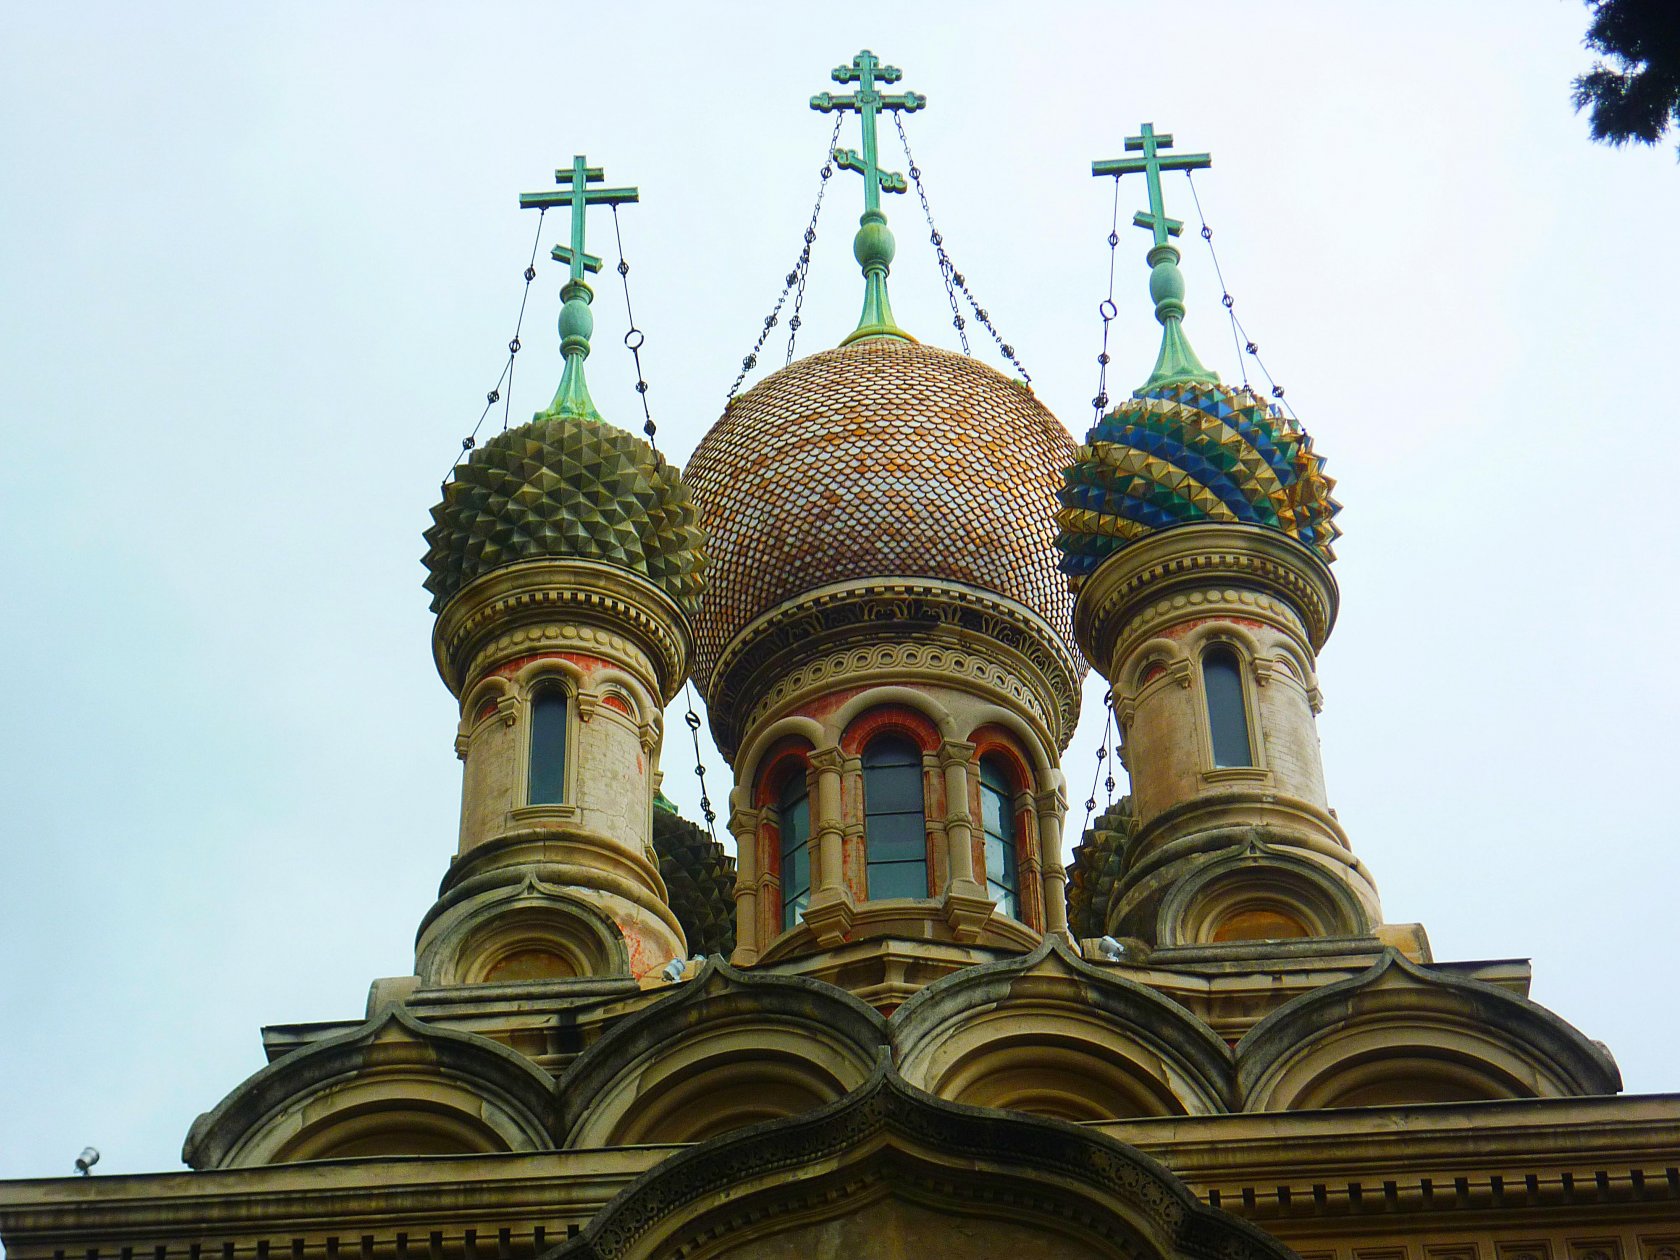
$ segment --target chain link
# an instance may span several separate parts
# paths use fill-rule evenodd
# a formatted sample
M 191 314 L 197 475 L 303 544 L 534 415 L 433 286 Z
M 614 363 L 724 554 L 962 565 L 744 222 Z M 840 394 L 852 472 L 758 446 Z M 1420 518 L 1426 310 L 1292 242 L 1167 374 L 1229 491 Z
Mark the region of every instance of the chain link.
M 471 432 L 461 440 L 460 448 L 464 455 L 476 448 L 478 435 L 487 416 L 498 401 L 504 401 L 503 432 L 507 430 L 510 418 L 512 377 L 516 357 L 521 348 L 520 333 L 528 302 L 530 287 L 537 274 L 534 264 L 540 244 L 546 208 L 540 208 L 537 226 L 529 260 L 522 274 L 524 283 L 514 334 L 508 344 L 508 356 L 494 385 L 485 395 L 485 405 Z M 450 477 L 454 475 L 460 461 L 456 459 L 440 484 L 440 496 L 446 491 Z
M 900 111 L 895 109 L 892 113 L 908 165 L 908 172 L 915 186 L 929 229 L 929 238 L 935 249 L 936 256 L 953 314 L 953 326 L 958 333 L 964 354 L 970 353 L 966 324 L 955 295 L 959 290 L 972 310 L 975 320 L 990 334 L 1002 355 L 1014 368 L 1024 382 L 1030 384 L 1032 379 L 1021 364 L 1012 346 L 1004 341 L 992 322 L 986 309 L 980 306 L 966 284 L 965 277 L 955 269 L 943 245 L 943 235 L 935 225 L 919 167 L 914 158 Z
M 1101 782 L 1106 789 L 1108 806 L 1112 807 L 1114 800 L 1114 790 L 1117 785 L 1113 772 L 1113 761 L 1117 755 L 1114 748 L 1115 740 L 1115 719 L 1112 688 L 1103 695 L 1106 712 L 1103 738 L 1096 752 L 1096 766 L 1089 795 L 1085 804 L 1086 811 L 1081 836 L 1089 832 L 1097 804 L 1097 788 Z M 1108 774 L 1104 780 L 1105 768 Z
M 1110 233 L 1107 238 L 1110 253 L 1107 296 L 1098 308 L 1102 321 L 1102 347 L 1097 359 L 1099 366 L 1098 389 L 1092 400 L 1094 412 L 1093 424 L 1100 422 L 1103 411 L 1109 400 L 1106 388 L 1106 376 L 1111 359 L 1109 348 L 1111 325 L 1118 312 L 1114 299 L 1117 250 L 1120 239 L 1118 232 L 1118 201 L 1120 180 L 1118 174 L 1114 179 L 1114 194 Z
M 1260 357 L 1258 344 L 1249 337 L 1234 310 L 1235 301 L 1226 284 L 1213 242 L 1213 231 L 1206 223 L 1196 190 L 1192 173 L 1187 170 L 1186 174 L 1200 223 L 1200 235 L 1207 244 L 1221 290 L 1221 301 L 1229 316 L 1234 343 L 1237 347 L 1239 367 L 1245 388 L 1250 388 L 1244 354 L 1253 359 L 1266 379 L 1272 399 L 1293 419 L 1298 419 L 1293 409 L 1285 399 L 1285 388 L 1272 377 Z
M 628 329 L 623 339 L 626 349 L 632 354 L 637 376 L 636 387 L 644 412 L 644 432 L 657 456 L 657 427 L 651 416 L 647 385 L 640 357 L 640 350 L 645 344 L 645 335 L 635 322 L 628 282 L 630 267 L 625 257 L 617 204 L 612 206 L 616 242 L 619 258 L 616 269 L 621 280 L 627 313 Z M 686 708 L 683 721 L 691 732 L 694 754 L 694 772 L 700 785 L 700 806 L 711 839 L 717 843 L 716 814 L 709 795 L 704 760 L 699 739 L 702 720 L 696 711 L 692 684 L 685 680 Z
M 836 118 L 820 172 L 820 184 L 809 222 L 803 236 L 803 244 L 795 265 L 786 275 L 783 288 L 770 314 L 764 318 L 760 331 L 749 353 L 743 358 L 741 369 L 727 394 L 726 404 L 734 399 L 746 377 L 758 365 L 760 353 L 772 329 L 778 324 L 780 315 L 790 293 L 797 287 L 794 312 L 789 324 L 789 337 L 786 363 L 792 362 L 796 337 L 801 324 L 800 316 L 818 220 L 828 184 L 834 172 L 834 152 L 845 113 L 839 113 Z

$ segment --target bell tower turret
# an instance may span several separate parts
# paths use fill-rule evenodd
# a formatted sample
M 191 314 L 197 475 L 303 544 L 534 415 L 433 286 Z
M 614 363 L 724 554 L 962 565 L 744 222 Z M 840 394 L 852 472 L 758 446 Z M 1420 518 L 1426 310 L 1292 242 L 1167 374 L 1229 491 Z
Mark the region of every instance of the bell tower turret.
M 651 838 L 663 709 L 685 680 L 704 556 L 694 508 L 679 473 L 646 443 L 602 421 L 583 377 L 593 323 L 585 274 L 601 264 L 583 250 L 586 206 L 635 201 L 636 189 L 589 187 L 603 177 L 581 157 L 557 175 L 560 192 L 524 195 L 523 207 L 570 206 L 571 244 L 552 251 L 569 269 L 559 323 L 565 366 L 556 398 L 531 423 L 495 436 L 459 467 L 434 512 L 426 560 L 437 619 L 433 642 L 438 670 L 461 704 L 456 748 L 465 765 L 458 851 L 417 941 L 417 970 L 425 985 L 644 974 L 688 953 L 683 931 L 670 907 Z
M 1328 805 L 1319 753 L 1316 657 L 1334 623 L 1339 593 L 1329 568 L 1338 506 L 1308 436 L 1249 389 L 1226 386 L 1197 359 L 1183 331 L 1184 289 L 1173 239 L 1183 226 L 1164 214 L 1159 171 L 1209 166 L 1206 154 L 1163 154 L 1173 141 L 1147 125 L 1125 145 L 1142 156 L 1092 164 L 1096 175 L 1145 174 L 1150 208 L 1133 219 L 1152 233 L 1150 290 L 1164 334 L 1156 365 L 1144 386 L 1097 421 L 1067 476 L 1057 517 L 1064 565 L 1077 591 L 1075 629 L 1082 651 L 1110 682 L 1133 792 L 1120 873 L 1108 905 L 1106 931 L 1159 946 L 1198 946 L 1242 940 L 1369 936 L 1381 920 L 1376 889 Z

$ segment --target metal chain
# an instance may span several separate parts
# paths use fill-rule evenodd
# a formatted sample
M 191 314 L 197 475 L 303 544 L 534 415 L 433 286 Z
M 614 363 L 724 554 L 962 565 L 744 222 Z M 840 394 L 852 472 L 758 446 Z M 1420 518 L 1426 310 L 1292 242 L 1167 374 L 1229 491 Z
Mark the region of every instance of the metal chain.
M 1000 352 L 1011 364 L 1024 382 L 1030 384 L 1032 379 L 1018 360 L 1013 347 L 1004 341 L 992 322 L 986 309 L 982 307 L 967 286 L 963 274 L 956 270 L 944 248 L 942 234 L 935 225 L 919 167 L 913 156 L 900 111 L 895 109 L 892 114 L 908 162 L 908 172 L 914 184 L 923 208 L 941 274 L 944 280 L 953 313 L 953 325 L 957 331 L 965 354 L 969 354 L 969 345 L 965 330 L 966 322 L 956 301 L 955 291 L 960 291 L 973 311 L 974 317 L 992 337 Z
M 637 326 L 634 318 L 628 282 L 629 265 L 624 255 L 617 202 L 611 205 L 616 241 L 619 256 L 617 271 L 621 279 L 627 315 L 628 329 L 622 341 L 633 357 L 637 378 L 635 387 L 644 410 L 643 431 L 657 453 L 656 437 L 657 427 L 652 419 L 647 396 L 648 390 L 640 358 L 640 350 L 645 343 L 645 335 Z
M 1111 754 L 1115 716 L 1113 709 L 1113 697 L 1111 688 L 1104 694 L 1104 704 L 1107 711 L 1102 741 L 1096 752 L 1096 766 L 1089 795 L 1085 803 L 1086 813 L 1081 832 L 1082 836 L 1090 830 L 1091 822 L 1097 806 L 1097 789 L 1100 781 L 1105 784 L 1108 802 L 1111 807 L 1116 781 L 1112 773 Z M 1103 778 L 1105 767 L 1108 771 L 1106 782 Z
M 1102 346 L 1097 361 L 1099 365 L 1098 389 L 1092 401 L 1094 412 L 1094 424 L 1101 421 L 1103 410 L 1109 401 L 1106 389 L 1106 375 L 1111 359 L 1109 348 L 1111 325 L 1118 313 L 1114 298 L 1117 249 L 1120 239 L 1118 232 L 1118 202 L 1120 179 L 1118 175 L 1114 177 L 1114 194 L 1110 233 L 1107 238 L 1110 254 L 1107 296 L 1098 308 L 1102 321 Z
M 636 388 L 644 410 L 644 431 L 653 450 L 658 454 L 656 438 L 657 426 L 652 419 L 648 398 L 648 388 L 640 358 L 640 350 L 645 344 L 645 335 L 635 322 L 628 283 L 629 265 L 625 257 L 617 204 L 612 206 L 616 242 L 619 258 L 616 269 L 621 279 L 629 328 L 623 339 L 625 347 L 632 355 L 637 375 Z M 694 693 L 691 682 L 685 680 L 686 708 L 683 721 L 691 732 L 694 750 L 694 772 L 699 781 L 701 810 L 711 839 L 717 841 L 715 822 L 716 814 L 709 795 L 704 761 L 699 740 L 699 732 L 702 722 L 695 708 Z
M 794 313 L 791 319 L 787 358 L 788 364 L 792 361 L 795 339 L 801 323 L 799 312 L 802 304 L 817 224 L 828 183 L 834 172 L 833 161 L 835 147 L 844 117 L 843 113 L 837 115 L 834 128 L 825 151 L 825 160 L 820 172 L 820 183 L 810 219 L 803 236 L 803 245 L 795 265 L 786 275 L 783 288 L 770 314 L 764 318 L 761 330 L 750 352 L 743 358 L 741 370 L 727 394 L 726 403 L 734 399 L 747 375 L 757 366 L 760 353 L 771 331 L 778 324 L 780 314 L 791 292 L 797 287 Z
M 1234 342 L 1238 349 L 1238 359 L 1245 389 L 1249 386 L 1248 375 L 1242 358 L 1243 352 L 1253 359 L 1268 383 L 1271 396 L 1292 419 L 1298 419 L 1293 409 L 1285 399 L 1285 388 L 1273 378 L 1260 357 L 1258 344 L 1248 336 L 1234 310 L 1234 299 L 1226 285 L 1213 243 L 1213 231 L 1206 223 L 1195 187 L 1192 172 L 1185 170 L 1200 223 L 1200 234 L 1208 246 L 1218 280 L 1222 291 L 1221 300 L 1229 316 Z
M 534 264 L 540 244 L 546 208 L 541 208 L 528 264 L 523 273 L 524 286 L 513 336 L 508 344 L 508 357 L 492 389 L 487 392 L 485 405 L 477 422 L 468 436 L 462 439 L 460 448 L 463 453 L 472 451 L 477 445 L 477 436 L 492 407 L 505 395 L 503 431 L 508 427 L 511 402 L 511 388 L 514 363 L 521 346 L 520 333 L 528 301 L 530 287 L 537 274 Z M 458 459 L 451 466 L 440 485 L 440 494 L 445 490 L 459 463 Z

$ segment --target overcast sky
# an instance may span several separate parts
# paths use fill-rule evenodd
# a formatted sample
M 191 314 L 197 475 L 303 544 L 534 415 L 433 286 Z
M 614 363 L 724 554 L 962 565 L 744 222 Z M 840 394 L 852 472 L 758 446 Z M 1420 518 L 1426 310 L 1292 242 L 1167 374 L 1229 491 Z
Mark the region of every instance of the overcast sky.
M 1680 938 L 1673 754 L 1679 700 L 1673 431 L 1680 176 L 1672 151 L 1597 148 L 1568 102 L 1587 14 L 1579 3 L 1336 3 L 751 6 L 7 4 L 0 14 L 0 403 L 6 482 L 0 501 L 6 715 L 0 740 L 0 1176 L 63 1175 L 84 1143 L 104 1150 L 100 1173 L 172 1169 L 191 1120 L 261 1064 L 260 1024 L 360 1016 L 370 979 L 411 971 L 413 933 L 452 854 L 459 802 L 453 703 L 431 664 L 419 531 L 506 352 L 536 219 L 515 204 L 579 151 L 644 197 L 621 216 L 663 449 L 684 460 L 712 421 L 798 250 L 831 123 L 804 104 L 863 45 L 898 65 L 930 106 L 907 122 L 947 247 L 1053 409 L 1077 435 L 1090 423 L 1113 186 L 1088 174 L 1146 120 L 1215 162 L 1197 181 L 1237 309 L 1340 482 L 1342 617 L 1320 663 L 1329 795 L 1396 922 L 1424 921 L 1439 959 L 1533 958 L 1534 996 L 1613 1048 L 1632 1091 L 1680 1090 L 1672 972 Z M 849 253 L 860 180 L 838 174 L 820 228 L 800 353 L 832 346 L 855 322 L 861 288 Z M 914 196 L 888 203 L 900 246 L 891 289 L 901 323 L 927 341 L 956 344 Z M 511 398 L 514 424 L 546 404 L 558 379 L 558 265 L 539 261 Z M 1188 333 L 1208 365 L 1237 380 L 1240 369 L 1182 176 L 1173 176 L 1167 209 L 1187 221 Z M 1140 383 L 1156 353 L 1142 232 L 1122 226 L 1113 386 Z M 615 276 L 600 285 L 593 393 L 610 420 L 639 424 Z M 1101 708 L 1096 685 L 1066 764 L 1076 816 L 1088 788 Z M 694 815 L 697 789 L 674 721 L 666 789 Z M 613 256 L 606 215 L 592 220 L 591 250 Z M 1144 201 L 1136 178 L 1122 184 L 1122 222 Z M 714 796 L 725 797 L 726 767 L 708 748 Z

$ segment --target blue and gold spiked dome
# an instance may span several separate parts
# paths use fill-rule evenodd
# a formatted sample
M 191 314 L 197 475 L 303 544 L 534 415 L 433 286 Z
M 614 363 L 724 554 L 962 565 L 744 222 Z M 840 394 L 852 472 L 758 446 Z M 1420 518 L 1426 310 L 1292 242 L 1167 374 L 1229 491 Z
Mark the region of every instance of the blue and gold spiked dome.
M 1203 522 L 1254 524 L 1287 534 L 1328 561 L 1334 558 L 1331 544 L 1340 532 L 1332 518 L 1341 509 L 1308 434 L 1247 386 L 1226 386 L 1197 359 L 1182 331 L 1184 285 L 1171 239 L 1183 226 L 1163 213 L 1159 171 L 1210 166 L 1207 154 L 1159 154 L 1173 142 L 1147 124 L 1125 146 L 1143 157 L 1093 163 L 1094 175 L 1146 174 L 1151 209 L 1134 216 L 1134 224 L 1152 230 L 1150 290 L 1164 334 L 1155 368 L 1143 387 L 1098 420 L 1065 475 L 1056 516 L 1061 569 L 1075 587 L 1111 556 L 1142 537 L 1176 525 Z

